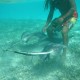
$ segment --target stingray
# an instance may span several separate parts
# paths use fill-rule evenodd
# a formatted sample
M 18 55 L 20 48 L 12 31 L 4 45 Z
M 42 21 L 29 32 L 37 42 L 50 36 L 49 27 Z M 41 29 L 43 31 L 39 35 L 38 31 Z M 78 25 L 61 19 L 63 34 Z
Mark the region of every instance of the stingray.
M 49 41 L 48 36 L 46 35 L 42 32 L 36 32 L 32 33 L 24 32 L 23 33 L 21 36 L 21 40 L 25 43 L 30 44 L 28 45 L 33 44 L 34 44 L 38 42 L 39 42 L 39 43 L 43 41 L 43 43 L 45 39 L 45 41 Z M 54 38 L 53 43 L 61 43 L 62 42 L 62 38 L 60 38 L 60 36 L 56 33 L 58 32 L 54 32 Z
M 46 38 L 45 34 L 41 32 L 37 32 L 31 33 L 23 32 L 23 34 L 21 36 L 21 40 L 26 43 L 29 44 L 27 43 L 32 44 L 33 44 L 43 40 Z
M 52 43 L 48 44 L 45 46 L 44 47 L 41 51 L 37 52 L 38 51 L 32 52 L 34 51 L 30 52 L 26 51 L 12 50 L 7 50 L 14 53 L 23 55 L 28 56 L 33 56 L 31 57 L 36 56 L 38 56 L 41 61 L 45 61 L 50 59 L 52 57 L 56 55 L 60 55 L 62 53 L 60 53 L 63 48 L 63 45 L 59 44 L 55 44 Z
M 49 41 L 48 37 L 44 34 L 41 32 L 36 32 L 28 34 L 26 33 L 28 32 L 24 32 L 21 36 L 20 42 L 16 43 L 13 47 L 12 49 L 8 49 L 5 51 L 9 51 L 19 54 L 29 56 L 40 56 L 41 58 L 45 58 L 51 54 L 54 55 L 57 53 L 60 53 L 61 49 L 62 51 L 63 46 L 62 45 L 60 40 L 58 39 L 60 38 L 57 38 L 56 42 L 57 40 L 60 41 L 60 44 L 58 43 L 53 42 Z

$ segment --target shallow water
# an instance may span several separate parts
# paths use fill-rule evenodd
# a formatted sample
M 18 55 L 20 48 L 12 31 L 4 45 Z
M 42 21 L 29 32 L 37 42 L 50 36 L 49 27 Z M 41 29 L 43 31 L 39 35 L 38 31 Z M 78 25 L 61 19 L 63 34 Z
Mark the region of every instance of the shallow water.
M 35 57 L 30 56 L 26 56 L 18 54 L 16 54 L 12 52 L 8 51 L 4 51 L 5 49 L 10 48 L 11 48 L 13 44 L 14 44 L 20 40 L 21 40 L 21 36 L 23 32 L 27 31 L 27 33 L 29 33 L 41 31 L 42 28 L 45 22 L 44 20 L 4 20 L 2 21 L 1 19 L 0 24 L 0 80 L 80 80 L 80 43 L 79 45 L 80 35 L 79 30 L 80 28 L 78 24 L 78 21 L 76 24 L 74 28 L 70 31 L 69 35 L 72 36 L 69 41 L 69 49 L 66 56 L 65 61 L 66 62 L 62 63 L 62 59 L 60 55 L 56 54 L 58 55 L 53 56 L 53 58 L 52 58 L 48 61 L 41 61 L 37 60 L 40 58 L 37 56 L 33 56 Z

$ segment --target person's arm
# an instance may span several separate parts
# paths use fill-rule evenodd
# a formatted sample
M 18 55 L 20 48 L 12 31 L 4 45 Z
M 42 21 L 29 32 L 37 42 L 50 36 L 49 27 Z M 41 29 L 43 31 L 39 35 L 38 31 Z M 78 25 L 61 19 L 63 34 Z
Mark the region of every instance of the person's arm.
M 51 21 L 53 17 L 53 15 L 55 8 L 53 4 L 51 2 L 50 6 L 50 10 L 47 18 L 46 25 L 44 26 L 48 26 Z
M 71 8 L 62 18 L 64 19 L 72 15 L 73 15 L 74 11 L 76 11 L 76 5 L 75 0 L 69 0 L 70 4 L 71 4 Z

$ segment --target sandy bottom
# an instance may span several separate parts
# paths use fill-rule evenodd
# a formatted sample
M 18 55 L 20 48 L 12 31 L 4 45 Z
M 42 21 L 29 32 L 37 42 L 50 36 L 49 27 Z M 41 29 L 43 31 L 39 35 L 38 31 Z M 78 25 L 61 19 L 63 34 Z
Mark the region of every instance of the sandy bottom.
M 26 33 L 33 33 L 31 32 L 41 31 L 41 30 L 44 25 L 45 21 L 41 20 L 34 20 L 36 21 L 32 20 L 6 20 L 4 21 L 0 21 L 0 80 L 80 80 L 80 31 L 79 33 L 80 28 L 76 23 L 75 27 L 70 31 L 69 35 L 72 37 L 69 39 L 69 50 L 67 52 L 66 58 L 64 59 L 62 59 L 62 56 L 58 55 L 56 55 L 48 61 L 40 61 L 38 60 L 38 56 L 33 56 L 35 57 L 30 56 L 26 56 L 18 54 L 14 54 L 13 52 L 7 51 L 3 51 L 6 49 L 10 47 L 12 47 L 12 45 L 16 42 L 18 42 L 21 38 L 22 33 L 26 31 L 28 32 Z

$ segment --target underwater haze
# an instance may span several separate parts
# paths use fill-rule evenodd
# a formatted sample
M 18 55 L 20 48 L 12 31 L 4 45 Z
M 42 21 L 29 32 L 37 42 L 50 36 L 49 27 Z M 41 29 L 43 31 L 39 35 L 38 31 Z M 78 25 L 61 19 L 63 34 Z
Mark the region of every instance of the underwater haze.
M 64 62 L 61 57 L 62 57 L 62 47 L 58 45 L 62 45 L 62 38 L 59 32 L 58 32 L 54 34 L 57 35 L 57 39 L 55 35 L 55 40 L 56 39 L 54 43 L 52 43 L 48 40 L 47 35 L 45 35 L 41 33 L 44 25 L 46 21 L 49 9 L 48 11 L 44 10 L 44 0 L 28 0 L 30 1 L 24 0 L 9 0 L 11 1 L 3 0 L 5 1 L 0 1 L 0 80 L 80 80 L 80 0 L 76 0 L 77 9 L 78 13 L 78 19 L 74 27 L 70 30 L 69 35 L 69 48 Z M 51 54 L 51 59 L 47 60 L 44 60 L 45 56 L 46 55 L 38 55 L 45 52 L 49 53 L 52 48 L 54 51 L 52 55 Z M 59 11 L 57 9 L 53 17 L 56 17 L 60 15 Z M 32 53 L 34 52 L 38 54 L 37 56 L 26 55 L 28 53 Z M 15 51 L 23 52 L 21 53 L 19 53 Z M 23 54 L 24 51 L 26 54 Z

